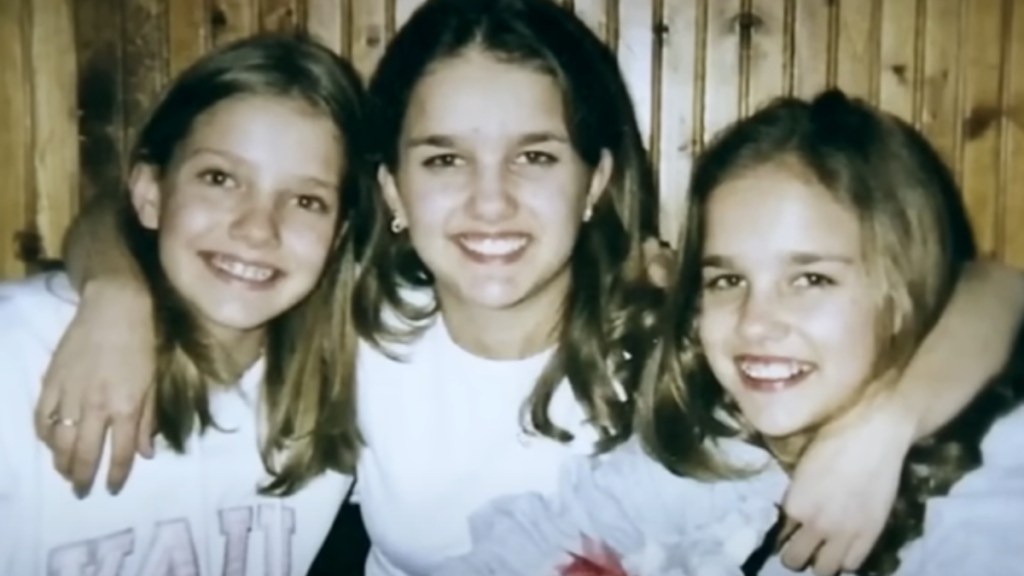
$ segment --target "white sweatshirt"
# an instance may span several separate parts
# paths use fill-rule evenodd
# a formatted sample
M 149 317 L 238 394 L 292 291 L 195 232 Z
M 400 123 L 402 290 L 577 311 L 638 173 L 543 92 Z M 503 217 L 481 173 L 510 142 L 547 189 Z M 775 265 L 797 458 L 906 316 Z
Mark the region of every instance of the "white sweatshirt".
M 643 452 L 634 441 L 599 459 L 575 459 L 566 465 L 557 496 L 522 494 L 497 501 L 473 517 L 473 552 L 449 560 L 432 571 L 432 576 L 554 576 L 573 561 L 573 554 L 585 556 L 606 566 L 616 565 L 629 576 L 741 576 L 740 567 L 777 518 L 772 508 L 779 501 L 789 480 L 777 465 L 769 465 L 763 472 L 743 481 L 705 483 L 672 475 Z M 945 497 L 932 498 L 926 505 L 923 535 L 904 546 L 900 553 L 901 564 L 894 576 L 1024 576 L 1024 406 L 1020 406 L 995 423 L 982 443 L 983 466 L 965 475 Z M 767 453 L 729 440 L 721 445 L 734 455 L 741 449 L 746 462 L 767 461 Z M 795 573 L 786 569 L 775 555 L 762 568 L 758 576 L 789 576 Z
M 183 456 L 158 441 L 156 455 L 150 460 L 137 458 L 122 493 L 112 497 L 103 487 L 108 461 L 101 462 L 97 485 L 86 499 L 76 499 L 71 488 L 53 469 L 50 451 L 34 436 L 32 416 L 44 372 L 59 340 L 74 314 L 77 299 L 64 274 L 50 274 L 0 285 L 0 575 L 19 576 L 303 576 L 314 559 L 351 484 L 349 477 L 331 472 L 318 477 L 298 493 L 284 498 L 260 496 L 256 487 L 268 479 L 258 454 L 257 402 L 263 370 L 261 361 L 244 375 L 238 386 L 212 393 L 210 409 L 219 427 L 191 437 Z
M 483 359 L 466 352 L 452 340 L 442 320 L 436 320 L 415 344 L 401 351 L 402 360 L 391 359 L 364 343 L 359 356 L 359 421 L 367 444 L 359 460 L 357 492 L 364 520 L 372 545 L 366 572 L 368 576 L 423 575 L 446 557 L 467 552 L 470 548 L 469 516 L 496 497 L 528 491 L 554 492 L 563 461 L 574 455 L 590 453 L 597 436 L 566 382 L 557 391 L 549 412 L 554 422 L 576 435 L 570 445 L 522 432 L 520 411 L 551 353 L 544 353 L 524 360 L 496 361 Z

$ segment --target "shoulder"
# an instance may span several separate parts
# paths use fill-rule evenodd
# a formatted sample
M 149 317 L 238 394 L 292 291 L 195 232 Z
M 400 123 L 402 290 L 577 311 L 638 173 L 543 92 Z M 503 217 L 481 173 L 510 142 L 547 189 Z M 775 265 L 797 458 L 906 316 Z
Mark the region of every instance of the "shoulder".
M 1024 406 L 1018 405 L 994 423 L 982 442 L 982 466 L 964 476 L 950 491 L 948 495 L 929 499 L 926 507 L 922 536 L 909 544 L 902 555 L 904 568 L 898 574 L 936 576 L 943 574 L 1001 574 L 1024 575 L 1024 564 L 1020 563 L 1020 551 L 1024 549 Z
M 66 275 L 61 272 L 50 272 L 29 277 L 24 279 L 0 283 L 0 333 L 8 336 L 15 335 L 22 336 L 29 335 L 49 345 L 54 345 L 69 324 L 77 308 L 78 298 Z
M 983 462 L 983 467 L 1015 467 L 1020 471 L 1024 471 L 1024 403 L 1019 403 L 995 422 L 984 438 L 981 445 Z

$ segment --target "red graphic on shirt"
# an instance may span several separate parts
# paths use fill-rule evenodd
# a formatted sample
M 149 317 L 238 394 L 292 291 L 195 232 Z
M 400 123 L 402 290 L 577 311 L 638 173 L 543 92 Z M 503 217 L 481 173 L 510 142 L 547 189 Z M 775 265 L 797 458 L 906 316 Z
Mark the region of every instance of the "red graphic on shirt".
M 582 539 L 582 554 L 569 552 L 572 561 L 568 564 L 558 567 L 558 576 L 630 576 L 623 566 L 617 553 L 605 543 L 594 540 L 584 535 Z

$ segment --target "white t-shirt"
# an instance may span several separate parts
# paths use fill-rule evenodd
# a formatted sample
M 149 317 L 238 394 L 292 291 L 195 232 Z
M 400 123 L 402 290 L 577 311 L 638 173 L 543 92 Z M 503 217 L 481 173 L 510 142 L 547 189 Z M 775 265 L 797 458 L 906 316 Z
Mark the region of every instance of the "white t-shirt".
M 358 464 L 356 493 L 372 545 L 367 564 L 367 576 L 422 575 L 445 558 L 470 550 L 469 515 L 496 497 L 528 491 L 551 492 L 557 487 L 559 469 L 568 457 L 591 453 L 598 433 L 586 422 L 584 413 L 566 381 L 559 387 L 551 406 L 551 419 L 576 437 L 570 445 L 522 432 L 520 412 L 551 352 L 516 361 L 491 361 L 470 354 L 453 341 L 442 320 L 438 318 L 412 346 L 399 350 L 403 360 L 392 359 L 364 343 L 358 356 L 359 421 L 366 443 Z
M 733 441 L 722 442 L 723 454 L 741 455 L 745 464 L 768 463 L 762 473 L 737 481 L 704 482 L 675 476 L 646 455 L 634 441 L 601 458 L 567 462 L 557 495 L 523 494 L 498 500 L 472 517 L 473 552 L 453 558 L 437 567 L 430 576 L 532 576 L 555 573 L 581 555 L 607 566 L 618 566 L 632 576 L 738 576 L 740 567 L 778 518 L 776 508 L 789 480 L 764 451 Z M 926 504 L 922 536 L 907 543 L 900 552 L 901 565 L 894 576 L 1024 576 L 1024 406 L 1020 406 L 994 423 L 982 444 L 983 465 L 959 480 L 946 496 L 931 498 Z M 757 576 L 793 576 L 777 556 L 770 557 Z
M 258 454 L 257 402 L 263 370 L 261 361 L 246 373 L 237 388 L 226 388 L 211 395 L 210 409 L 221 430 L 211 429 L 188 440 L 187 453 L 181 456 L 159 441 L 153 459 L 136 459 L 130 477 L 120 495 L 109 495 L 102 484 L 109 463 L 105 458 L 100 467 L 97 485 L 86 499 L 76 499 L 69 484 L 54 471 L 49 450 L 35 437 L 32 416 L 44 372 L 75 311 L 76 298 L 64 274 L 50 274 L 0 285 L 0 541 L 0 574 L 23 576 L 172 576 L 304 576 L 314 559 L 351 484 L 351 478 L 332 472 L 319 476 L 298 493 L 284 498 L 258 495 L 257 488 L 267 477 Z

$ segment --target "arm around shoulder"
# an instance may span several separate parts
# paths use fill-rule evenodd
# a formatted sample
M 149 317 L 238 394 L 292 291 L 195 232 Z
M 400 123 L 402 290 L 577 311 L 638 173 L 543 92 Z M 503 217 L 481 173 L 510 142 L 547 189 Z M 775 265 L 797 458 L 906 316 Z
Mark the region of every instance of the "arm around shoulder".
M 949 421 L 1005 368 L 1024 325 L 1024 272 L 996 262 L 979 260 L 967 266 L 946 310 L 905 371 L 895 391 L 902 405 L 913 413 L 917 424 L 915 430 L 918 438 L 930 435 Z

